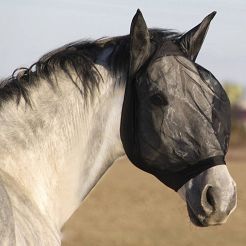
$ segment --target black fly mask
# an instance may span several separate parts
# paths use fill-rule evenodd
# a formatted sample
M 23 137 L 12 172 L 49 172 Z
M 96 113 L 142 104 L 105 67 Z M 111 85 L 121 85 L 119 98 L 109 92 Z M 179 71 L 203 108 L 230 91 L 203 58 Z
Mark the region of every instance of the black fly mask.
M 159 44 L 153 40 L 140 11 L 139 10 L 133 19 L 130 36 L 130 60 L 129 71 L 122 112 L 121 125 L 121 138 L 126 153 L 131 162 L 141 169 L 154 175 L 165 184 L 176 191 L 180 188 L 189 180 L 212 166 L 225 164 L 225 155 L 227 151 L 230 134 L 230 103 L 221 85 L 211 73 L 194 62 L 205 37 L 209 24 L 216 13 L 210 14 L 197 26 L 176 40 L 169 40 Z

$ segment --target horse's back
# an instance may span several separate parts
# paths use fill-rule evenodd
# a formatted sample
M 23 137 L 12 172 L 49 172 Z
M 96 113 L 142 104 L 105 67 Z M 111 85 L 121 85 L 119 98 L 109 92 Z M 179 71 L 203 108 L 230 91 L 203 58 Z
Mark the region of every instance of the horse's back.
M 34 245 L 45 246 L 53 246 L 60 245 L 59 235 L 57 233 L 51 226 L 47 221 L 47 219 L 42 215 L 37 206 L 35 206 L 22 190 L 20 186 L 16 185 L 19 184 L 13 180 L 6 174 L 0 171 L 0 221 L 0 245 L 3 246 L 18 246 Z

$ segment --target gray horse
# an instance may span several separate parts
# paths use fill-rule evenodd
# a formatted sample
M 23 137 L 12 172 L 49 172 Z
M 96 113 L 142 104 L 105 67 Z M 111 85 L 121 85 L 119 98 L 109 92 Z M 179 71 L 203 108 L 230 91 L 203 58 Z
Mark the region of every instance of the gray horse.
M 154 175 L 162 182 L 180 194 L 186 202 L 190 218 L 196 225 L 203 226 L 223 224 L 236 206 L 236 186 L 225 165 L 225 155 L 227 151 L 230 132 L 230 104 L 223 89 L 213 75 L 195 62 L 208 28 L 209 24 L 215 13 L 210 14 L 197 26 L 184 35 L 166 30 L 148 29 L 139 10 L 132 20 L 130 35 L 99 40 L 92 42 L 75 42 L 47 54 L 29 68 L 16 70 L 10 78 L 1 81 L 0 96 L 0 151 L 1 155 L 0 176 L 0 229 L 1 245 L 61 245 L 60 229 L 103 175 L 116 159 L 126 154 L 134 165 Z

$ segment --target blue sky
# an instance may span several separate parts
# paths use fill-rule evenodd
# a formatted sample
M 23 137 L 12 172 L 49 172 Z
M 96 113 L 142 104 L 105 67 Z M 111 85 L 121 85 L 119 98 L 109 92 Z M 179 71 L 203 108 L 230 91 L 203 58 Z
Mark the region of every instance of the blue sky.
M 216 77 L 222 81 L 227 80 L 246 85 L 246 0 L 205 0 L 201 1 L 193 0 L 154 0 L 150 1 L 144 0 L 92 0 L 88 1 L 80 0 L 44 0 L 40 1 L 30 0 L 0 0 L 0 7 L 1 11 L 0 20 L 0 27 L 1 33 L 0 44 L 0 78 L 10 75 L 15 68 L 22 66 L 29 66 L 45 53 L 66 43 L 80 39 L 95 39 L 104 36 L 111 36 L 128 34 L 132 17 L 135 13 L 137 8 L 140 8 L 149 27 L 156 27 L 176 29 L 183 32 L 188 30 L 197 24 L 209 13 L 216 9 L 217 14 L 212 22 L 206 39 L 203 47 L 198 57 L 197 62 L 213 72 Z

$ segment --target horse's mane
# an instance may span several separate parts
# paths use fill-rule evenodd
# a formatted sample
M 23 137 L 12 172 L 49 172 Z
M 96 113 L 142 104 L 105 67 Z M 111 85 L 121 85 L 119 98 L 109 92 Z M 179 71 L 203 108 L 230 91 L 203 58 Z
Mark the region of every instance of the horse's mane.
M 15 70 L 11 76 L 3 80 L 0 80 L 0 106 L 4 102 L 10 99 L 15 99 L 18 104 L 22 96 L 28 104 L 31 104 L 29 94 L 28 92 L 32 87 L 37 86 L 40 79 L 44 79 L 53 86 L 57 83 L 55 74 L 60 68 L 66 75 L 78 88 L 86 99 L 89 94 L 93 96 L 93 91 L 98 88 L 100 81 L 103 81 L 101 75 L 95 65 L 97 61 L 97 57 L 100 51 L 107 47 L 113 47 L 113 51 L 110 55 L 108 62 L 108 70 L 115 76 L 120 75 L 122 70 L 127 71 L 129 62 L 129 35 L 110 38 L 104 38 L 93 41 L 79 41 L 67 44 L 62 47 L 52 51 L 46 54 L 28 68 L 19 68 Z M 181 34 L 167 29 L 149 29 L 151 41 L 160 46 L 165 40 L 175 40 L 179 38 Z M 83 91 L 79 89 L 72 76 L 72 75 L 75 72 L 82 84 Z

